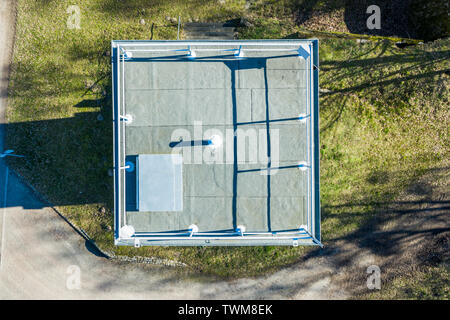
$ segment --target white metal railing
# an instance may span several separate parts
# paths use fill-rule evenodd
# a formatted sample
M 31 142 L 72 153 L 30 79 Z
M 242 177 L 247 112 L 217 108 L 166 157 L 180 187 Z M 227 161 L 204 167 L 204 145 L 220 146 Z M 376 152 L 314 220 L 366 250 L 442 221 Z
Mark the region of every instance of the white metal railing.
M 117 85 L 117 116 L 115 120 L 118 122 L 117 126 L 118 132 L 116 133 L 117 141 L 117 149 L 118 147 L 117 157 L 115 165 L 117 167 L 116 174 L 119 175 L 117 180 L 118 182 L 117 188 L 118 206 L 117 210 L 118 218 L 118 230 L 122 226 L 126 224 L 126 216 L 125 212 L 126 208 L 126 187 L 125 174 L 124 170 L 126 170 L 125 161 L 125 123 L 127 118 L 125 112 L 125 58 L 123 49 L 118 45 L 116 49 L 116 55 Z
M 140 40 L 130 41 L 122 40 L 114 41 L 120 46 L 146 46 L 150 47 L 163 45 L 164 46 L 184 46 L 182 45 L 191 46 L 223 46 L 227 44 L 237 46 L 290 46 L 288 45 L 297 46 L 300 44 L 311 44 L 313 40 L 299 40 L 266 40 L 262 41 L 256 40 L 247 40 L 243 41 L 235 40 L 225 40 L 219 41 L 215 40 L 211 41 L 197 40 L 191 40 L 187 41 L 183 40 L 176 41 L 170 40 L 166 40 L 138 41 Z M 261 50 L 265 50 L 262 47 Z
M 310 240 L 315 243 L 321 245 L 319 241 L 312 235 L 314 226 L 313 220 L 314 196 L 314 168 L 313 149 L 314 145 L 313 118 L 313 102 L 312 91 L 313 75 L 312 42 L 308 40 L 277 40 L 273 42 L 267 41 L 244 41 L 210 41 L 163 41 L 141 42 L 117 41 L 116 58 L 118 76 L 117 87 L 117 104 L 119 118 L 114 120 L 119 121 L 117 137 L 119 149 L 123 138 L 122 152 L 119 151 L 115 166 L 119 166 L 118 192 L 119 204 L 118 220 L 119 224 L 118 229 L 126 223 L 126 182 L 122 183 L 121 177 L 125 178 L 125 125 L 127 118 L 125 111 L 125 60 L 131 59 L 124 55 L 128 52 L 167 52 L 184 51 L 189 52 L 194 51 L 234 51 L 239 58 L 242 51 L 287 51 L 291 52 L 298 51 L 301 44 L 308 45 L 310 55 L 305 59 L 309 64 L 307 75 L 307 104 L 309 111 L 307 126 L 307 130 L 309 134 L 307 162 L 308 171 L 307 218 L 306 226 L 296 231 L 262 232 L 192 232 L 192 230 L 185 232 L 160 233 L 156 232 L 139 232 L 129 238 L 118 238 L 117 241 L 138 239 L 147 240 L 190 240 L 194 239 L 209 240 L 237 239 L 262 240 L 272 239 L 283 240 Z M 159 45 L 170 46 L 181 46 L 186 45 L 187 49 L 124 49 L 120 46 L 150 47 Z M 237 48 L 191 48 L 191 46 L 223 46 L 228 44 L 239 47 Z M 260 46 L 293 46 L 293 48 L 260 48 L 256 49 L 250 48 L 245 48 L 241 46 Z M 123 213 L 123 224 L 121 219 Z M 123 193 L 123 197 L 119 196 Z
M 279 234 L 291 236 L 289 235 L 303 235 L 308 234 L 308 231 L 304 229 L 300 229 L 296 231 L 289 231 L 267 232 L 244 232 L 242 233 L 237 231 L 223 232 L 193 232 L 189 230 L 181 232 L 137 232 L 136 235 L 141 236 L 181 236 L 186 234 L 200 236 L 230 236 L 238 234 L 242 237 L 243 236 L 254 236 L 263 235 L 274 236 Z

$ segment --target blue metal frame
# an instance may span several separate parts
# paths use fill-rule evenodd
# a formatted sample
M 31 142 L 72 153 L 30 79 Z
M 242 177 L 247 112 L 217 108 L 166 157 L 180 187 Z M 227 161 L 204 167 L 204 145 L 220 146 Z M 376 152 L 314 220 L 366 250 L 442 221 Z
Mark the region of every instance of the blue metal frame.
M 111 50 L 112 54 L 112 63 L 113 99 L 113 129 L 114 157 L 114 208 L 114 233 L 115 239 L 119 238 L 120 221 L 119 223 L 120 216 L 120 195 L 118 195 L 116 189 L 119 184 L 120 174 L 120 169 L 119 171 L 120 163 L 118 163 L 120 156 L 120 152 L 118 135 L 120 131 L 119 129 L 120 121 L 119 111 L 118 104 L 118 93 L 117 86 L 119 70 L 119 65 L 115 61 L 118 54 L 118 48 L 112 46 Z M 119 212 L 118 214 L 115 213 Z
M 321 219 L 320 206 L 320 156 L 319 125 L 319 39 L 314 39 L 312 43 L 313 45 L 312 55 L 313 59 L 313 84 L 312 88 L 314 97 L 314 106 L 313 110 L 314 114 L 314 123 L 313 127 L 314 133 L 314 176 L 315 204 L 315 225 L 314 236 L 320 243 L 321 239 L 321 227 L 320 223 Z

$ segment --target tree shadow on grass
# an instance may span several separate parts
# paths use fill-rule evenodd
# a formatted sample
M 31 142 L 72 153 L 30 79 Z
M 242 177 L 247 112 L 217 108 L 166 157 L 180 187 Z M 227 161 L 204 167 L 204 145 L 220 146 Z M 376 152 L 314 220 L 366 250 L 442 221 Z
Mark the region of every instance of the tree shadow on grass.
M 324 20 L 330 19 L 328 14 L 334 11 L 343 9 L 344 13 L 343 21 L 349 33 L 378 36 L 408 38 L 411 39 L 434 40 L 443 37 L 448 36 L 450 28 L 446 9 L 448 5 L 446 0 L 439 0 L 431 2 L 426 0 L 354 0 L 332 1 L 305 0 L 297 2 L 297 8 L 294 10 L 295 20 L 297 24 L 301 25 L 313 18 Z M 368 19 L 372 24 L 374 15 L 377 14 L 380 25 L 375 28 L 370 29 L 368 25 Z M 374 5 L 379 8 L 379 14 L 367 9 Z M 341 21 L 330 21 L 338 23 Z M 330 23 L 329 29 L 333 23 Z
M 95 203 L 111 203 L 112 185 L 112 177 L 108 176 L 108 169 L 112 169 L 112 142 L 111 79 L 107 67 L 80 96 L 79 101 L 74 107 L 82 109 L 97 108 L 96 112 L 80 112 L 71 117 L 59 119 L 9 123 L 6 128 L 8 136 L 8 147 L 14 149 L 16 153 L 26 155 L 25 159 L 9 159 L 10 163 L 33 185 L 44 194 L 56 205 L 69 205 Z M 326 124 L 322 126 L 322 133 L 339 121 L 349 95 L 363 93 L 369 97 L 377 96 L 376 91 L 385 90 L 384 97 L 387 102 L 390 89 L 407 90 L 410 82 L 433 83 L 430 79 L 437 75 L 448 73 L 447 69 L 435 70 L 431 68 L 438 62 L 449 58 L 450 54 L 448 50 L 429 52 L 417 49 L 410 52 L 386 56 L 379 53 L 374 57 L 369 54 L 394 50 L 386 43 L 378 43 L 356 53 L 347 60 L 326 60 L 321 63 L 321 71 L 331 75 L 322 80 L 321 86 L 332 88 L 321 94 L 321 112 L 325 111 L 328 115 Z M 32 104 L 37 101 L 42 101 L 48 96 L 79 90 L 84 78 L 79 75 L 68 73 L 59 66 L 48 64 L 38 71 L 49 76 L 47 78 L 62 84 L 55 87 L 49 87 L 47 82 L 33 75 L 38 72 L 25 63 L 14 63 L 16 77 L 12 83 L 9 94 L 12 98 L 27 99 Z M 106 49 L 95 52 L 81 53 L 98 60 L 98 64 L 105 64 L 108 59 L 104 54 Z M 401 67 L 386 73 L 382 70 L 393 63 Z M 102 97 L 92 91 L 99 85 L 106 94 Z M 64 72 L 64 78 L 57 77 Z
M 411 49 L 407 52 L 401 51 L 388 42 L 383 41 L 373 44 L 368 44 L 365 48 L 350 55 L 347 59 L 339 60 L 327 60 L 321 62 L 321 84 L 320 103 L 325 122 L 321 127 L 321 133 L 325 132 L 338 122 L 346 106 L 348 100 L 353 96 L 367 100 L 377 107 L 377 112 L 383 116 L 396 114 L 409 107 L 407 100 L 420 90 L 440 94 L 440 89 L 436 84 L 436 77 L 445 78 L 450 72 L 445 63 L 450 57 L 450 50 L 442 50 L 431 52 L 418 48 Z M 383 100 L 387 103 L 379 103 Z
M 343 235 L 332 236 L 324 241 L 325 249 L 315 249 L 307 253 L 301 260 L 305 261 L 319 257 L 326 257 L 333 261 L 337 273 L 347 274 L 345 278 L 339 280 L 341 285 L 356 294 L 366 292 L 366 268 L 372 264 L 379 266 L 382 271 L 383 281 L 387 282 L 395 276 L 425 266 L 436 266 L 443 263 L 447 265 L 450 261 L 449 249 L 450 245 L 450 198 L 445 193 L 448 183 L 449 167 L 439 167 L 430 169 L 414 183 L 410 185 L 402 192 L 401 196 L 391 201 L 374 201 L 370 199 L 371 195 L 366 196 L 367 200 L 357 201 L 352 201 L 339 205 L 326 205 L 322 207 L 322 223 L 333 218 L 339 220 L 337 229 L 345 229 L 346 225 L 354 223 L 355 219 L 363 218 L 358 229 Z M 368 177 L 373 184 L 385 183 L 387 172 L 380 172 L 375 170 Z M 444 184 L 435 184 L 439 180 Z
M 113 182 L 107 171 L 112 167 L 112 138 L 111 89 L 109 85 L 105 85 L 106 96 L 100 98 L 89 90 L 81 95 L 74 107 L 82 109 L 100 108 L 96 111 L 78 112 L 68 118 L 48 120 L 11 123 L 7 125 L 8 147 L 15 149 L 18 154 L 25 154 L 25 159 L 9 159 L 13 167 L 17 168 L 22 175 L 55 205 L 79 205 L 97 203 L 105 203 L 112 209 Z M 379 50 L 368 46 L 366 51 L 358 52 L 349 59 L 323 61 L 321 69 L 333 75 L 324 81 L 331 91 L 322 94 L 324 111 L 336 112 L 334 123 L 339 122 L 344 104 L 340 104 L 351 94 L 357 94 L 361 91 L 376 96 L 372 90 L 407 90 L 410 83 L 416 81 L 433 83 L 433 77 L 448 72 L 447 70 L 433 70 L 431 60 L 440 61 L 449 55 L 447 50 L 431 53 L 418 50 L 403 55 L 386 56 L 382 53 L 373 58 L 370 54 Z M 433 234 L 433 232 L 406 231 L 406 237 L 401 230 L 384 234 L 376 233 L 376 226 L 390 220 L 387 213 L 379 215 L 378 220 L 363 223 L 363 227 L 347 236 L 339 237 L 329 240 L 338 241 L 347 240 L 358 244 L 359 248 L 372 250 L 372 246 L 383 247 L 422 234 Z M 25 86 L 15 92 L 17 98 L 26 97 L 32 105 L 33 100 L 44 99 L 48 95 L 53 94 L 44 82 L 37 81 L 25 73 L 17 85 Z M 344 226 L 350 224 L 359 213 L 354 208 L 362 204 L 348 203 L 353 209 L 339 214 L 339 219 Z M 83 82 L 84 78 L 78 75 L 69 73 L 69 79 L 64 78 L 64 90 L 79 89 L 79 85 L 74 85 L 72 81 Z M 323 251 L 313 250 L 305 259 L 317 255 L 332 255 L 333 251 L 331 246 Z M 398 64 L 402 67 L 387 74 L 381 71 L 392 63 Z M 334 208 L 324 207 L 324 221 L 330 218 Z M 374 173 L 371 179 L 374 183 L 382 183 L 379 173 Z M 375 239 L 393 239 L 393 241 L 377 245 Z M 380 52 L 390 52 L 388 46 L 381 42 L 378 46 L 384 46 Z M 362 215 L 378 215 L 378 211 L 369 212 L 361 210 Z M 438 234 L 445 232 L 445 228 L 434 228 Z M 101 83 L 111 83 L 109 75 Z M 372 233 L 375 238 L 360 238 Z M 401 217 L 401 213 L 388 211 L 393 215 Z M 105 120 L 97 120 L 100 112 Z M 403 74 L 407 72 L 418 71 L 414 74 Z M 393 246 L 391 252 L 399 251 Z M 382 97 L 387 100 L 387 92 Z M 343 262 L 349 257 L 341 257 Z M 363 205 L 374 205 L 367 202 Z M 49 74 L 53 70 L 50 65 Z M 88 51 L 86 56 L 92 56 Z M 55 94 L 66 93 L 62 91 Z
M 347 203 L 336 205 L 328 205 L 322 202 L 322 224 L 332 223 L 333 230 L 343 230 L 324 236 L 325 250 L 315 249 L 302 258 L 302 262 L 319 257 L 326 257 L 335 264 L 338 273 L 345 274 L 340 284 L 353 292 L 365 292 L 367 276 L 366 269 L 370 264 L 376 264 L 381 268 L 383 281 L 388 281 L 396 274 L 428 264 L 434 265 L 448 261 L 448 240 L 450 232 L 449 222 L 450 200 L 441 193 L 432 183 L 437 176 L 445 176 L 449 171 L 449 167 L 438 167 L 427 170 L 423 179 L 418 177 L 416 182 L 399 189 L 401 197 L 391 200 L 390 194 L 380 196 L 368 194 L 361 200 L 352 200 L 354 195 L 349 196 Z M 360 49 L 339 60 L 328 60 L 321 62 L 321 115 L 324 123 L 321 127 L 321 135 L 333 135 L 334 131 L 330 129 L 343 121 L 342 115 L 357 109 L 351 101 L 367 101 L 374 107 L 375 117 L 381 119 L 399 114 L 405 108 L 418 108 L 408 103 L 409 99 L 422 92 L 426 94 L 431 103 L 431 96 L 440 96 L 441 92 L 439 81 L 445 81 L 449 71 L 445 63 L 450 56 L 450 52 L 446 50 L 425 51 L 419 48 L 413 48 L 404 51 L 394 48 L 385 41 L 374 44 L 360 45 Z M 377 190 L 383 190 L 383 186 L 389 184 L 396 174 L 407 176 L 413 173 L 394 173 L 388 168 L 382 170 L 375 167 L 365 179 L 369 185 L 378 186 Z M 354 223 L 358 225 L 354 231 L 344 232 L 349 228 L 354 229 Z

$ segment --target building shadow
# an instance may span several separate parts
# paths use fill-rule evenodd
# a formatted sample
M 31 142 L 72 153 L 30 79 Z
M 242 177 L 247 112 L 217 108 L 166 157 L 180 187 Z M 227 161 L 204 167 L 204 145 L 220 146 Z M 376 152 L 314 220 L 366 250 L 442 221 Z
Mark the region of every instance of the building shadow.
M 111 175 L 113 150 L 111 113 L 106 110 L 102 112 L 83 112 L 77 113 L 72 117 L 60 119 L 9 123 L 3 127 L 8 137 L 5 149 L 14 149 L 14 153 L 25 157 L 8 157 L 7 162 L 11 169 L 16 170 L 19 176 L 40 193 L 49 202 L 54 206 L 77 205 L 96 203 L 112 203 L 113 181 Z M 15 203 L 9 203 L 10 206 L 15 206 Z M 81 102 L 83 106 L 89 102 Z

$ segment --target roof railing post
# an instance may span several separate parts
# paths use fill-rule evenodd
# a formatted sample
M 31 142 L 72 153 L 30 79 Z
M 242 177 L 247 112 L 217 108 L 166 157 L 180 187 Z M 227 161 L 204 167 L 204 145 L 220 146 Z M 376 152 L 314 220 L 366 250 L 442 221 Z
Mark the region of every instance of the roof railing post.
M 304 161 L 302 161 L 298 163 L 298 167 L 301 171 L 305 171 L 309 168 L 311 167 Z
M 238 225 L 240 226 L 237 226 L 236 232 L 242 236 L 244 236 L 245 230 L 246 232 L 246 227 L 242 225 Z
M 122 48 L 120 48 L 120 50 L 122 53 L 122 59 L 123 59 L 122 61 L 126 60 L 130 60 L 131 59 L 133 55 L 131 51 L 127 51 Z
M 310 55 L 310 54 L 307 50 L 303 48 L 303 45 L 300 45 L 298 49 L 296 51 L 300 57 L 301 57 L 306 60 Z
M 181 20 L 181 16 L 179 16 L 178 19 L 178 23 L 177 36 L 177 40 L 179 40 L 180 30 Z
M 196 56 L 195 50 L 194 52 L 191 48 L 191 46 L 188 46 L 188 55 L 187 55 L 189 59 L 194 59 Z
M 128 123 L 131 123 L 133 119 L 131 115 L 127 114 L 128 115 L 120 115 L 120 120 Z
M 242 49 L 242 45 L 238 47 L 240 48 L 238 49 L 237 49 L 234 55 L 235 55 L 235 57 L 239 58 L 243 58 L 244 56 L 244 51 Z
M 191 237 L 195 234 L 193 233 L 197 233 L 199 230 L 198 226 L 194 224 L 192 224 L 188 227 L 189 233 L 189 237 Z
M 301 122 L 306 122 L 306 119 L 310 117 L 310 114 L 301 114 L 298 116 L 298 120 Z

